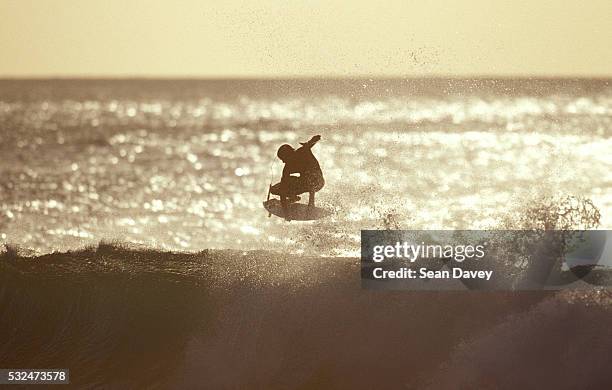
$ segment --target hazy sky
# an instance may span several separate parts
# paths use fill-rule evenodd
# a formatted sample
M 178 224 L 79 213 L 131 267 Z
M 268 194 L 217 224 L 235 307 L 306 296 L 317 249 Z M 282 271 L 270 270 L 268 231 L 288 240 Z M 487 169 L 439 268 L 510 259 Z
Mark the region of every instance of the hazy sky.
M 311 1 L 307 2 L 261 1 L 256 2 L 184 0 L 0 0 L 0 77 L 98 76 L 227 77 L 354 76 L 474 75 L 612 76 L 612 0 L 530 0 L 430 0 L 386 2 L 364 1 Z

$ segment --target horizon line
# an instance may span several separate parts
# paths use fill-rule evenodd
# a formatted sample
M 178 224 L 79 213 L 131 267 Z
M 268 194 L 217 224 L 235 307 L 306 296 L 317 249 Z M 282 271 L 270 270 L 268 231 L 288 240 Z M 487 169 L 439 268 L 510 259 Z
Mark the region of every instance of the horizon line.
M 565 75 L 519 74 L 515 75 L 507 74 L 498 75 L 492 74 L 469 74 L 463 75 L 441 74 L 407 75 L 362 75 L 349 76 L 335 75 L 286 75 L 276 76 L 264 75 L 260 76 L 244 75 L 225 75 L 213 76 L 191 75 L 0 75 L 0 81 L 121 81 L 154 81 L 274 81 L 302 81 L 326 80 L 330 81 L 355 80 L 389 81 L 394 80 L 478 80 L 486 81 L 491 80 L 595 80 L 608 81 L 612 80 L 612 75 Z

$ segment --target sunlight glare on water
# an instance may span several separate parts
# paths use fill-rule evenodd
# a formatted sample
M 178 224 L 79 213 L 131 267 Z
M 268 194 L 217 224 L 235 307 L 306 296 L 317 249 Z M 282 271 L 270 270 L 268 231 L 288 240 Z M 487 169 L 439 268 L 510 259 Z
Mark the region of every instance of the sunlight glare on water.
M 602 227 L 611 227 L 612 137 L 612 91 L 604 85 L 587 92 L 580 86 L 565 90 L 557 85 L 555 93 L 486 88 L 440 93 L 446 87 L 416 92 L 409 88 L 392 94 L 357 95 L 353 91 L 280 85 L 275 88 L 200 83 L 178 89 L 166 84 L 137 85 L 105 84 L 84 87 L 87 82 L 67 81 L 49 90 L 44 83 L 31 85 L 29 94 L 6 87 L 0 94 L 1 160 L 0 236 L 3 242 L 18 244 L 44 252 L 95 244 L 101 240 L 125 241 L 178 250 L 196 251 L 208 248 L 264 249 L 332 255 L 354 253 L 359 246 L 358 230 L 368 228 L 394 228 L 425 229 L 494 227 L 502 213 L 535 194 L 558 192 L 589 197 L 602 210 Z M 323 139 L 314 149 L 327 181 L 317 198 L 318 204 L 333 210 L 333 216 L 315 222 L 287 222 L 268 216 L 261 203 L 266 197 L 268 185 L 279 180 L 283 164 L 274 155 L 283 142 L 295 145 L 319 133 Z

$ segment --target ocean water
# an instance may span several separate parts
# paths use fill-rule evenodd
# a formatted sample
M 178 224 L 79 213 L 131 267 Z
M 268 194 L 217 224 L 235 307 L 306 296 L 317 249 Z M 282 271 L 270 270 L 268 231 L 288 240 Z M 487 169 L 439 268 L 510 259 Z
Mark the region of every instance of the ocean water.
M 0 358 L 4 367 L 69 367 L 72 386 L 79 388 L 200 388 L 235 389 L 340 388 L 363 389 L 399 387 L 443 389 L 495 387 L 501 389 L 529 387 L 535 383 L 562 389 L 589 388 L 609 388 L 612 380 L 607 364 L 612 341 L 612 296 L 608 291 L 456 292 L 422 292 L 374 291 L 360 288 L 358 259 L 292 256 L 265 251 L 207 251 L 196 254 L 173 254 L 148 250 L 130 251 L 108 246 L 91 250 L 42 256 L 34 259 L 0 255 Z
M 612 296 L 608 291 L 438 292 L 373 291 L 360 288 L 359 231 L 365 228 L 421 229 L 503 227 L 612 227 L 612 88 L 607 80 L 481 80 L 105 81 L 35 81 L 0 81 L 0 245 L 0 291 L 0 359 L 4 367 L 65 367 L 71 369 L 71 384 L 79 388 L 421 388 L 490 388 L 511 389 L 534 386 L 560 388 L 610 388 L 612 380 L 607 364 L 612 346 Z M 331 217 L 312 222 L 288 222 L 268 216 L 262 205 L 269 183 L 279 179 L 282 166 L 274 157 L 278 145 L 306 140 L 315 133 L 323 136 L 314 149 L 327 181 L 316 201 L 334 211 Z
M 367 228 L 447 229 L 494 228 L 541 196 L 581 197 L 591 200 L 601 213 L 598 227 L 612 228 L 612 87 L 609 80 L 363 80 L 253 80 L 249 81 L 95 80 L 0 81 L 0 241 L 44 253 L 85 247 L 103 241 L 129 242 L 164 250 L 199 251 L 205 249 L 273 250 L 288 253 L 335 255 L 355 254 L 359 247 L 359 230 Z M 313 150 L 323 169 L 327 184 L 317 195 L 317 203 L 334 211 L 333 216 L 313 223 L 288 222 L 269 216 L 262 207 L 270 183 L 278 182 L 283 165 L 274 156 L 279 145 L 307 140 L 316 133 L 323 138 Z

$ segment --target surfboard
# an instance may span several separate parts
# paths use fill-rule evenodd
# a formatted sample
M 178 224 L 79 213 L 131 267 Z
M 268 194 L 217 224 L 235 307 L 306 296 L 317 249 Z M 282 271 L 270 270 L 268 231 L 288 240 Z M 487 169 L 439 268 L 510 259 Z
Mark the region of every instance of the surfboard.
M 292 203 L 288 205 L 288 216 L 291 220 L 302 221 L 316 220 L 327 216 L 331 214 L 331 211 L 319 207 L 309 208 L 307 204 L 299 203 Z M 264 208 L 271 214 L 275 215 L 281 218 L 285 218 L 285 214 L 279 199 L 271 199 L 264 202 L 263 203 Z

